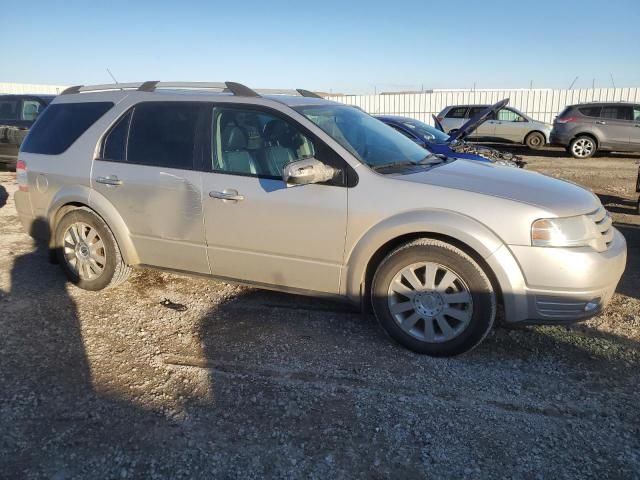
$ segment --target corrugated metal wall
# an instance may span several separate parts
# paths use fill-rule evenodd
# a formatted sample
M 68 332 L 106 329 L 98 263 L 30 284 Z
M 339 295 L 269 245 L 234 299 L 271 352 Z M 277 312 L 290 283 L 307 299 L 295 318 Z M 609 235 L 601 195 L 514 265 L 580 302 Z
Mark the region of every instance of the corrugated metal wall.
M 433 125 L 432 115 L 440 112 L 444 107 L 457 104 L 491 104 L 505 98 L 510 98 L 510 105 L 538 120 L 552 123 L 554 118 L 565 106 L 577 103 L 596 101 L 626 101 L 640 103 L 640 88 L 597 88 L 590 89 L 555 90 L 551 89 L 489 90 L 437 90 L 426 93 L 414 93 L 353 96 L 336 96 L 327 98 L 335 101 L 357 106 L 371 114 L 390 114 L 411 117 Z
M 56 85 L 28 84 L 18 83 L 0 83 L 0 94 L 59 94 L 67 87 Z

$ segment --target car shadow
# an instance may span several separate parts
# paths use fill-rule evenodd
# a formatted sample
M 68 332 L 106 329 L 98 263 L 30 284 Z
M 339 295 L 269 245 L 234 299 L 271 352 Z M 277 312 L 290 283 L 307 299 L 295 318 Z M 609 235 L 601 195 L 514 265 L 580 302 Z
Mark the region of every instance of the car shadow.
M 3 208 L 6 204 L 9 196 L 8 193 L 3 185 L 0 185 L 0 208 Z
M 606 208 L 609 212 L 614 213 L 633 215 L 637 214 L 637 201 L 631 200 L 630 199 L 608 194 L 597 193 L 597 195 L 600 199 L 602 203 Z
M 121 355 L 124 346 L 109 334 L 110 325 L 85 316 L 114 312 L 111 303 L 105 300 L 90 312 L 82 312 L 68 291 L 61 269 L 47 263 L 48 250 L 44 241 L 32 252 L 17 257 L 12 264 L 10 290 L 0 293 L 0 378 L 2 386 L 0 393 L 0 472 L 8 478 L 312 478 L 387 477 L 392 478 L 463 477 L 467 464 L 481 464 L 486 477 L 521 475 L 513 459 L 523 456 L 521 430 L 505 428 L 518 416 L 532 415 L 535 421 L 527 424 L 529 438 L 550 438 L 560 443 L 567 432 L 592 423 L 583 441 L 597 443 L 591 432 L 604 436 L 619 435 L 611 426 L 624 411 L 627 426 L 637 424 L 638 411 L 629 411 L 628 400 L 634 393 L 637 358 L 628 353 L 618 357 L 611 352 L 639 351 L 637 343 L 587 328 L 535 327 L 514 330 L 498 328 L 473 352 L 453 359 L 437 359 L 415 354 L 390 341 L 373 319 L 338 301 L 244 288 L 224 297 L 187 324 L 187 317 L 171 317 L 170 330 L 193 329 L 199 348 L 185 351 L 175 335 L 154 355 L 132 349 L 129 357 Z M 147 365 L 146 375 L 136 380 L 149 387 L 143 394 L 161 403 L 144 409 L 130 398 L 128 371 L 135 365 Z M 547 462 L 531 464 L 531 472 L 550 477 L 566 465 L 567 459 L 557 460 L 555 443 L 540 443 L 536 445 Z M 92 355 L 122 356 L 123 370 L 100 376 L 92 370 L 87 345 L 93 345 Z M 595 476 L 629 469 L 624 460 L 605 457 L 598 462 L 583 458 Z M 184 379 L 202 376 L 211 389 L 207 395 L 180 391 Z M 584 406 L 582 398 L 606 396 L 609 388 L 618 393 L 607 396 L 607 416 Z M 182 416 L 167 418 L 166 396 L 184 394 Z M 132 317 L 118 337 L 125 344 L 135 343 L 139 326 Z M 136 315 L 151 316 L 157 311 L 144 299 Z M 437 454 L 441 439 L 450 439 L 444 457 Z M 184 294 L 196 296 L 193 285 L 185 281 Z M 108 295 L 128 295 L 127 285 L 113 292 Z

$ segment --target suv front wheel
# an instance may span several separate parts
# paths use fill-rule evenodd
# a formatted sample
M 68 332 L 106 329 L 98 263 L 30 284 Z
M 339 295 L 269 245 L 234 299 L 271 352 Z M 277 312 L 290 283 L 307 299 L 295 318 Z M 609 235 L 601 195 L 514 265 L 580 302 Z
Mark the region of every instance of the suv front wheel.
M 399 343 L 414 352 L 437 356 L 453 356 L 469 351 L 479 344 L 491 330 L 496 314 L 496 295 L 489 279 L 481 267 L 468 255 L 457 247 L 442 241 L 431 239 L 419 239 L 395 249 L 381 262 L 375 274 L 372 286 L 372 305 L 376 317 L 386 332 Z
M 114 236 L 105 222 L 98 216 L 88 209 L 80 208 L 69 212 L 63 216 L 56 226 L 55 235 L 55 243 L 58 260 L 71 282 L 83 289 L 94 291 L 117 285 L 128 278 L 131 268 L 125 264 Z
M 579 136 L 572 140 L 569 146 L 569 151 L 574 158 L 583 159 L 588 158 L 592 156 L 596 153 L 597 147 L 596 141 L 592 138 L 588 136 Z

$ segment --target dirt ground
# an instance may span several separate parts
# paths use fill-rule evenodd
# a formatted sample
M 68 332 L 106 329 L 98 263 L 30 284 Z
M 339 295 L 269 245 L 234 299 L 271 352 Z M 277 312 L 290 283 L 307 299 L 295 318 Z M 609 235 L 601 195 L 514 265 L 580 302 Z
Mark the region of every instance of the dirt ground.
M 527 479 L 598 478 L 640 478 L 640 217 L 633 214 L 636 157 L 610 156 L 583 161 L 565 158 L 561 151 L 549 149 L 527 159 L 530 169 L 579 182 L 598 193 L 629 242 L 629 260 L 626 272 L 611 305 L 598 317 L 574 327 L 497 328 L 473 353 L 449 360 L 415 355 L 391 343 L 372 320 L 339 304 L 150 271 L 137 271 L 128 283 L 109 291 L 90 293 L 67 284 L 59 267 L 48 263 L 46 252 L 36 248 L 18 224 L 13 199 L 15 174 L 0 172 L 0 479 L 184 478 L 502 478 Z M 189 307 L 182 313 L 159 304 L 166 298 Z

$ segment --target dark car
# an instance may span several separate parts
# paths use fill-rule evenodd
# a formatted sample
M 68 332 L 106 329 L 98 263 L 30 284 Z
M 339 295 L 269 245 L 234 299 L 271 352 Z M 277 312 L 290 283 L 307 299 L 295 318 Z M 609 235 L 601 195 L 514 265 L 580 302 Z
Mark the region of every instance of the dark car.
M 473 117 L 454 133 L 450 135 L 445 133 L 440 129 L 431 126 L 425 123 L 408 117 L 383 115 L 375 117 L 433 153 L 474 161 L 496 162 L 513 166 L 524 166 L 525 162 L 511 153 L 499 151 L 488 147 L 469 144 L 463 141 L 496 110 L 501 108 L 509 101 L 507 99 L 487 108 Z M 438 126 L 438 121 L 434 120 Z
M 54 95 L 0 95 L 0 163 L 15 168 L 16 161 L 19 148 L 27 132 L 38 116 L 54 98 Z
M 550 139 L 552 144 L 564 146 L 570 154 L 577 158 L 589 158 L 598 151 L 640 152 L 640 104 L 614 102 L 616 103 L 590 103 L 567 106 L 556 118 Z

